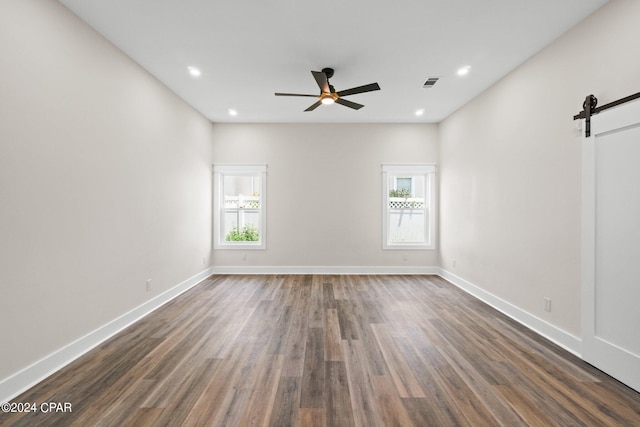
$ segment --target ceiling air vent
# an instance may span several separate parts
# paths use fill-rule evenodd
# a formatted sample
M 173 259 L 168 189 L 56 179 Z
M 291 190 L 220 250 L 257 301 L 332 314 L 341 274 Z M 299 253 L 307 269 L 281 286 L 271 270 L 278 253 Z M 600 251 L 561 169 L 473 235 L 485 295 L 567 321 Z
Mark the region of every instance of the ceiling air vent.
M 424 84 L 423 87 L 428 89 L 433 87 L 439 79 L 439 77 L 429 77 Z

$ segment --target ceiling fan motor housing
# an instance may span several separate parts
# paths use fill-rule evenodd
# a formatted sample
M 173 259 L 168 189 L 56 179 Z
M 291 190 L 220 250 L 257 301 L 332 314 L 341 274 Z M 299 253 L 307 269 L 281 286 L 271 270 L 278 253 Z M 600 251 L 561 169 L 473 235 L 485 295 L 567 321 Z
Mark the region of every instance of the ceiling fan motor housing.
M 327 79 L 329 79 L 333 77 L 334 73 L 334 69 L 330 68 L 324 68 L 320 71 L 326 75 Z

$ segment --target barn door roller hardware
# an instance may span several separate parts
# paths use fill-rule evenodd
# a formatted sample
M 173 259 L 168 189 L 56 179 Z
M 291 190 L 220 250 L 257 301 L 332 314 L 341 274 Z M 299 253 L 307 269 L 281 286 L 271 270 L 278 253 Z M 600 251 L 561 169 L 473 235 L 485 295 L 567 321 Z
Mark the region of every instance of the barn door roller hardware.
M 640 92 L 635 94 L 631 95 L 612 102 L 599 107 L 597 107 L 597 98 L 592 94 L 587 96 L 583 104 L 583 110 L 579 113 L 573 116 L 573 120 L 585 119 L 585 137 L 591 137 L 590 120 L 592 116 L 602 111 L 636 99 L 640 98 Z

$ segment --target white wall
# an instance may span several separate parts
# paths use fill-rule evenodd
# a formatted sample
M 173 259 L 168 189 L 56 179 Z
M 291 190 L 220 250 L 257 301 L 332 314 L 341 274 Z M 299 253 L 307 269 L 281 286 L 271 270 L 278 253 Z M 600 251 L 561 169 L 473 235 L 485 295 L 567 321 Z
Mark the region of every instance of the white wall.
M 1 0 L 0 11 L 0 324 L 3 332 L 0 347 L 0 380 L 27 366 L 207 268 L 202 259 L 211 255 L 211 124 L 58 3 L 50 0 Z M 152 278 L 152 291 L 145 291 L 145 281 Z
M 580 133 L 574 129 L 573 115 L 580 111 L 585 96 L 593 92 L 599 99 L 600 105 L 640 91 L 640 25 L 640 1 L 619 0 L 611 2 L 440 124 L 441 202 L 441 261 L 444 269 L 575 336 L 580 336 L 580 187 Z M 543 297 L 552 298 L 552 312 L 544 312 Z
M 213 163 L 266 163 L 268 167 L 267 188 L 267 249 L 258 251 L 216 250 L 213 256 L 214 266 L 336 266 L 415 267 L 438 266 L 438 251 L 382 251 L 382 216 L 381 163 L 438 163 L 437 126 L 421 124 L 344 124 L 336 125 L 306 124 L 214 124 Z

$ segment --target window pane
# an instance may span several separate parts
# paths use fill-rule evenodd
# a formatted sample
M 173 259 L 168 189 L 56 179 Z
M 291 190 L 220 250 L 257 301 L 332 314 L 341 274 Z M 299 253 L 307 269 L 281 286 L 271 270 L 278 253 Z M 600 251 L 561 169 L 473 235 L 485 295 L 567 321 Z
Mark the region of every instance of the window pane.
M 425 175 L 416 175 L 411 177 L 390 177 L 390 188 L 395 181 L 396 187 L 389 190 L 389 208 L 421 208 L 419 209 L 425 208 L 425 201 L 426 197 L 425 190 Z
M 420 201 L 424 203 L 425 197 L 426 186 L 425 179 L 425 175 L 417 175 L 412 177 L 413 183 L 415 187 L 413 190 L 413 194 L 415 198 L 419 199 Z
M 224 178 L 224 185 L 225 207 L 229 208 L 234 207 L 248 207 L 259 208 L 259 201 L 260 177 L 254 176 L 238 176 L 226 175 Z
M 398 177 L 396 180 L 396 190 L 400 191 L 404 191 L 408 194 L 412 194 L 412 178 L 408 177 L 409 178 L 403 177 Z
M 427 241 L 426 236 L 425 219 L 426 211 L 423 209 L 389 209 L 389 220 L 388 239 L 390 243 L 424 243 Z
M 228 242 L 235 242 L 258 241 L 260 228 L 260 214 L 261 200 L 259 191 L 260 187 L 260 177 L 256 176 L 244 176 L 224 175 L 224 205 L 223 232 L 224 240 Z

